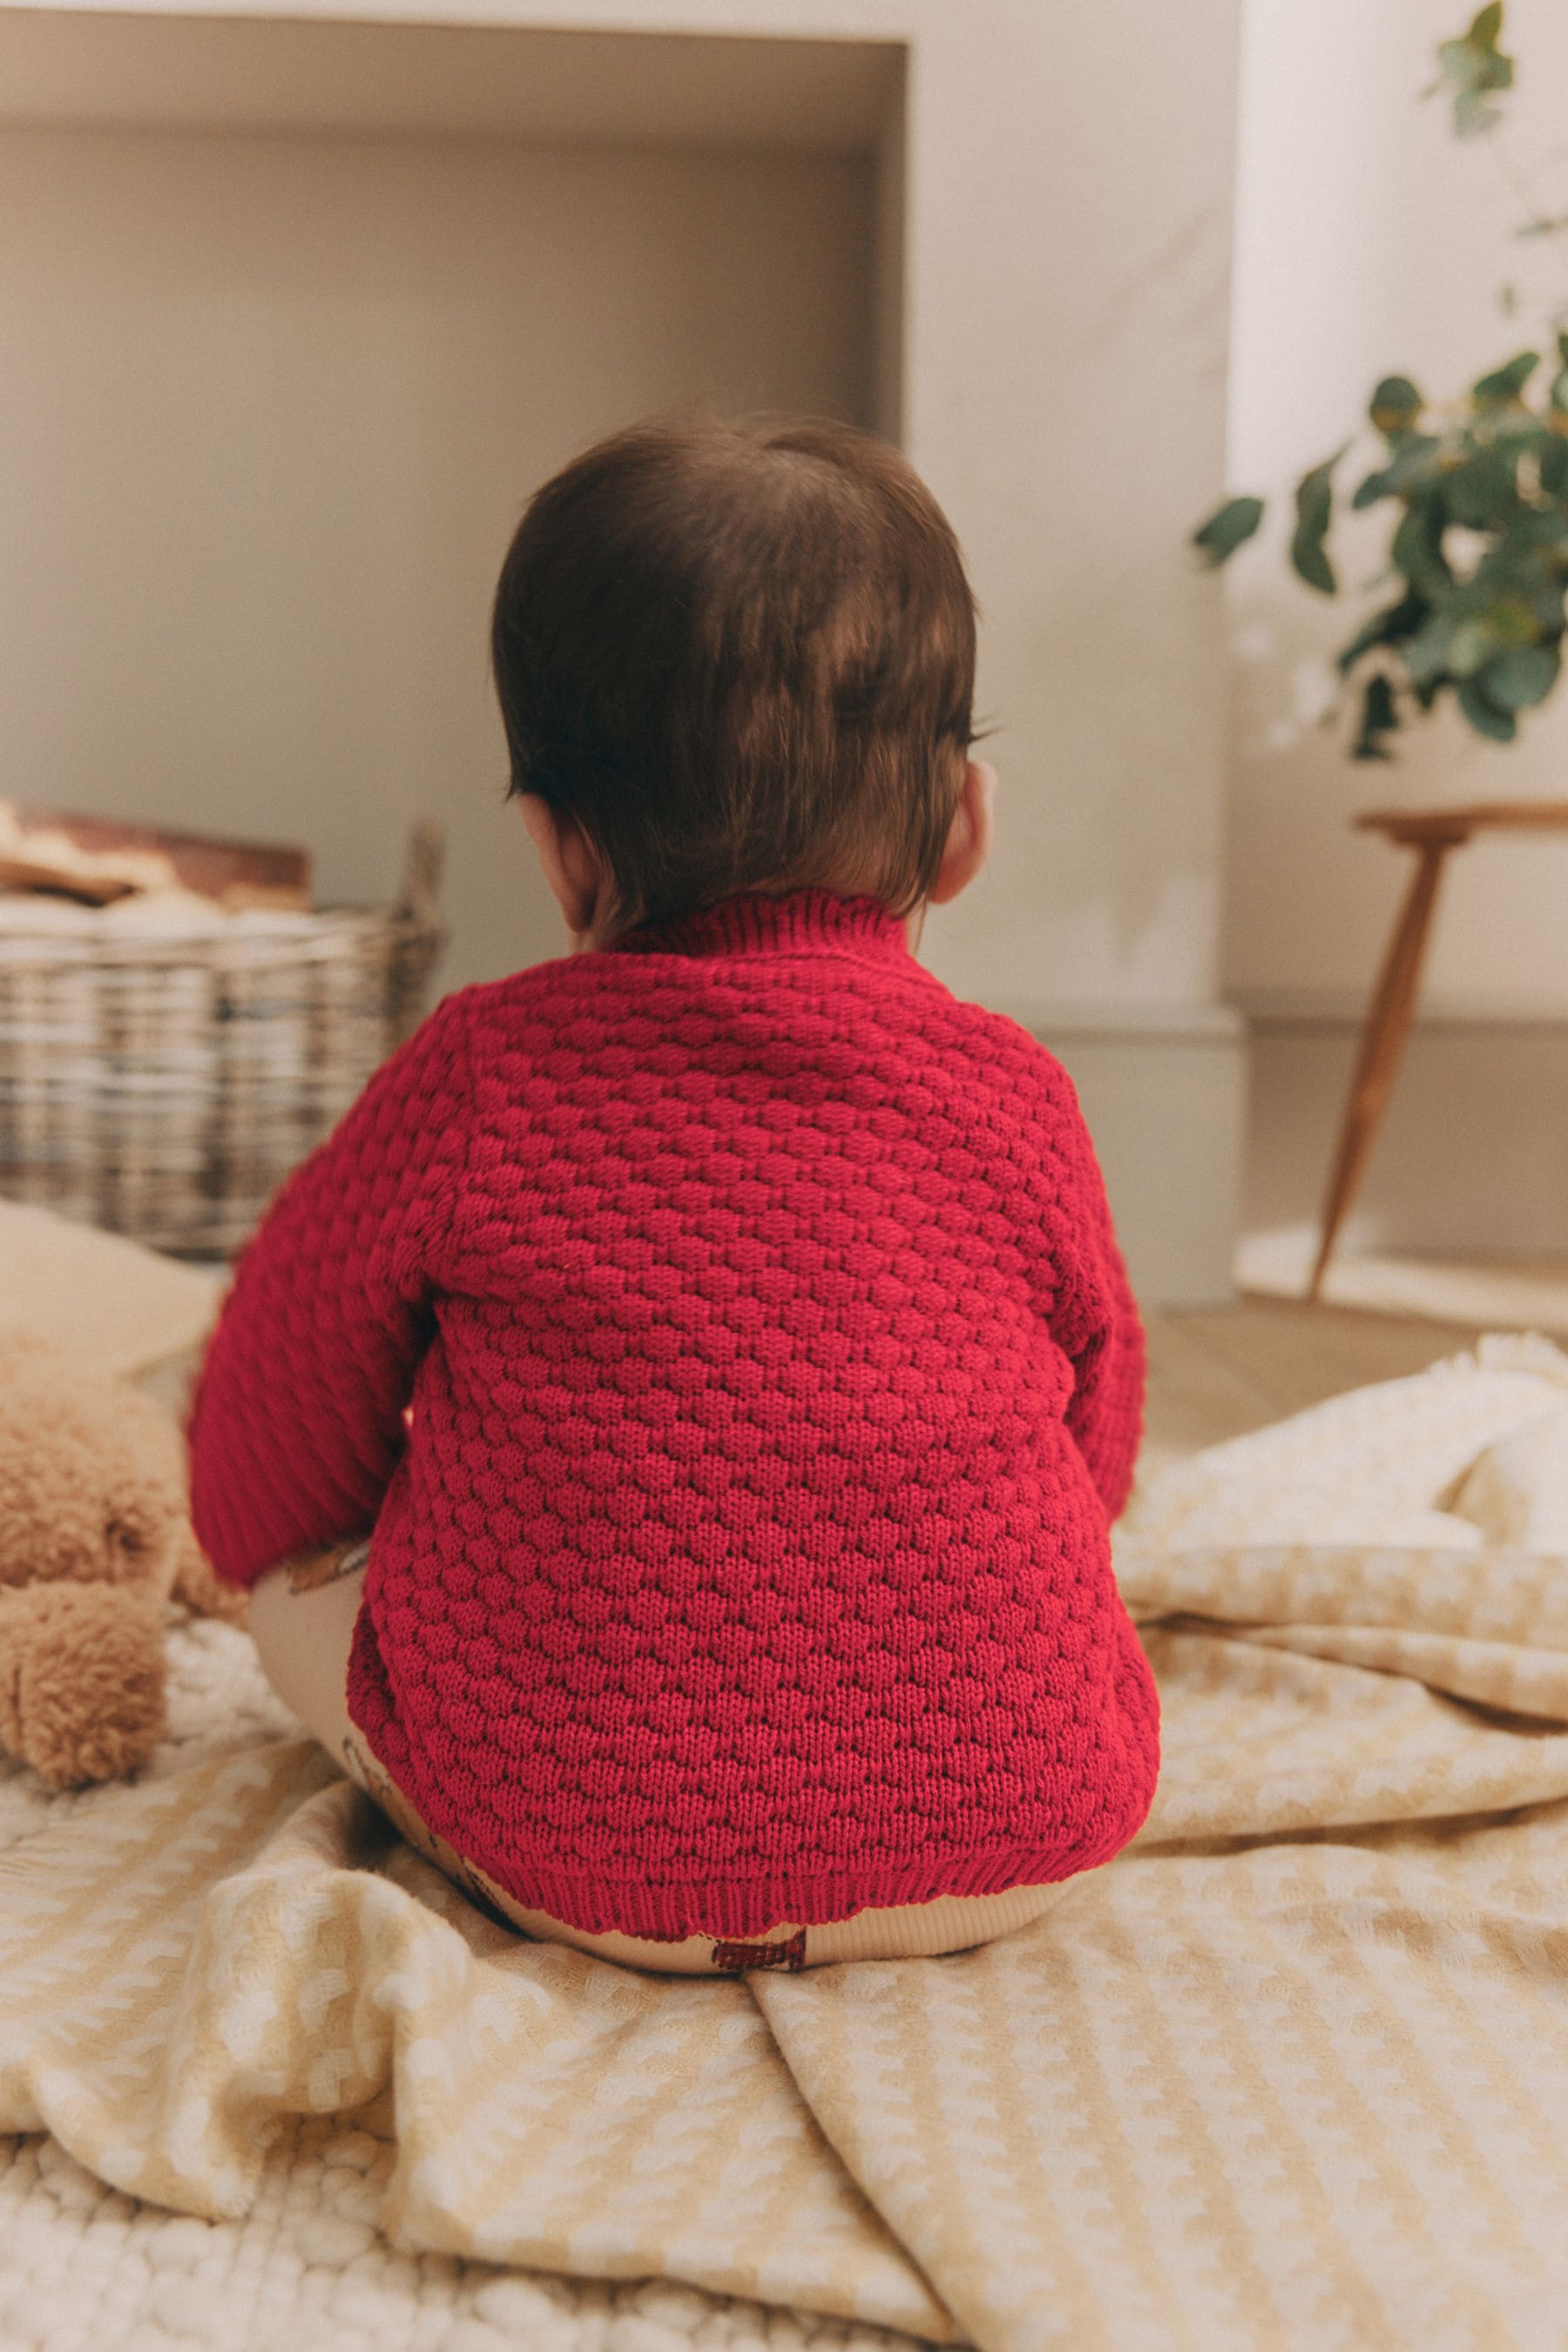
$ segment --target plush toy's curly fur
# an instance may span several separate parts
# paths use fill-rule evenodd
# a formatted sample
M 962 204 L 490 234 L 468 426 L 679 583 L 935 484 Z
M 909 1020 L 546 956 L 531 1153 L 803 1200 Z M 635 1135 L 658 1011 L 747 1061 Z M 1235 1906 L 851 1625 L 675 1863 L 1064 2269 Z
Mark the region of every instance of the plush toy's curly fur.
M 122 1776 L 142 1765 L 164 1727 L 164 1612 L 172 1597 L 204 1613 L 241 1616 L 244 1604 L 217 1584 L 190 1530 L 183 1442 L 174 1423 L 137 1391 L 18 1336 L 0 1339 L 0 1745 L 30 1764 L 51 1788 Z

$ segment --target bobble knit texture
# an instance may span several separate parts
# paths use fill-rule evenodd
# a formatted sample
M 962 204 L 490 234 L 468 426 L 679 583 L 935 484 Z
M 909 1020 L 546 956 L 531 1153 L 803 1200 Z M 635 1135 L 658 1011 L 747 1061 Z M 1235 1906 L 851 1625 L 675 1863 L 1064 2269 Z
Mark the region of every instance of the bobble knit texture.
M 1090 1143 L 1066 1074 L 1019 1025 L 957 999 L 909 953 L 902 925 L 874 899 L 811 889 L 755 894 L 447 997 L 281 1191 L 245 1254 L 199 1382 L 191 1424 L 195 1524 L 222 1578 L 245 1586 L 277 1560 L 374 1524 L 348 1679 L 349 1715 L 426 1822 L 525 1906 L 590 1931 L 738 1937 L 885 1906 L 1058 1879 L 1109 1859 L 1145 1819 L 1159 1762 L 1154 1684 L 1112 1579 L 1107 1524 L 1125 1501 L 1141 1424 L 1144 1348 Z

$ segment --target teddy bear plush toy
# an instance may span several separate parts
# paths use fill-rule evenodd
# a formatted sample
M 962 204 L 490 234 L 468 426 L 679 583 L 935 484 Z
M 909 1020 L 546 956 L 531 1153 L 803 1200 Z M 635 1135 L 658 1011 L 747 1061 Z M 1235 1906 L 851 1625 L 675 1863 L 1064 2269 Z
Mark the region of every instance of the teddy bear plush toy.
M 165 1728 L 165 1611 L 172 1597 L 198 1612 L 243 1622 L 244 1599 L 217 1584 L 190 1528 L 183 1439 L 175 1424 L 139 1391 L 20 1336 L 0 1339 L 0 1747 L 33 1767 L 48 1787 L 58 1788 L 126 1776 L 143 1763 Z

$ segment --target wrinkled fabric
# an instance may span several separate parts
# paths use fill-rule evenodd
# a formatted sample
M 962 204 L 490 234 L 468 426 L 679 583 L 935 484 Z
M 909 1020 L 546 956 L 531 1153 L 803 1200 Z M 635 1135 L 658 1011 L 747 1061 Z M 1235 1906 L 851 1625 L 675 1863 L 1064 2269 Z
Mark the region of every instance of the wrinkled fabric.
M 520 1942 L 399 1842 L 312 1743 L 271 1741 L 103 1798 L 25 1840 L 0 1867 L 0 2126 L 51 2132 L 102 2179 L 193 2214 L 244 2213 L 280 2116 L 356 2114 L 396 2145 L 379 2222 L 396 2242 L 592 2277 L 657 2275 L 999 2351 L 1321 2352 L 1324 2346 L 1476 2352 L 1560 2342 L 1568 2274 L 1568 1525 L 1554 1481 L 1568 1442 L 1568 1360 L 1542 1342 L 1489 1340 L 1470 1356 L 1193 1458 L 1158 1478 L 1125 1524 L 1119 1573 L 1162 1682 L 1169 1761 L 1142 1836 L 1029 1927 L 973 1953 L 708 1982 L 645 1978 L 560 1947 Z

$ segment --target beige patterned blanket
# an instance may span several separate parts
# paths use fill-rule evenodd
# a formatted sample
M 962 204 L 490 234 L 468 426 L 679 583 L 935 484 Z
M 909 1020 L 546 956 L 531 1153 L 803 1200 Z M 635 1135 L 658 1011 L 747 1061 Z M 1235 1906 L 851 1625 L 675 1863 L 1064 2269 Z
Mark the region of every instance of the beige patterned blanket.
M 310 1742 L 267 1738 L 52 1819 L 0 1860 L 0 2130 L 51 2133 L 85 2168 L 139 2198 L 209 2218 L 247 2211 L 273 2136 L 300 2115 L 333 2116 L 396 2147 L 375 2220 L 395 2243 L 590 2278 L 658 2276 L 999 2352 L 1489 2352 L 1568 2341 L 1568 1359 L 1541 1341 L 1489 1340 L 1449 1367 L 1358 1394 L 1168 1469 L 1121 1533 L 1118 1568 L 1162 1679 L 1167 1759 L 1155 1816 L 1126 1856 L 1072 1885 L 1036 1926 L 973 1954 L 717 1982 L 647 1979 L 500 1930 L 410 1852 Z

